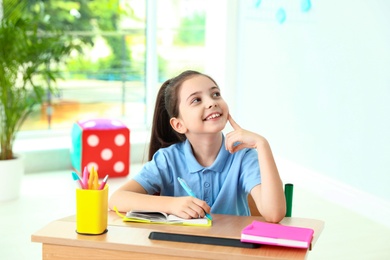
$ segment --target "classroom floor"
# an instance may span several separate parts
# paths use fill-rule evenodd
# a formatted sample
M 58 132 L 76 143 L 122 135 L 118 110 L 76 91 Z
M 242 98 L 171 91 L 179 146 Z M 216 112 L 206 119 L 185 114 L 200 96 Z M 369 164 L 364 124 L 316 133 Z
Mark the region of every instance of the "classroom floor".
M 4 260 L 12 260 L 27 259 L 32 260 L 41 259 L 41 244 L 31 242 L 31 234 L 52 221 L 66 216 L 75 214 L 75 204 L 74 185 L 70 171 L 60 171 L 24 175 L 21 196 L 18 200 L 0 203 L 0 258 Z M 294 185 L 293 216 L 320 219 L 325 221 L 325 228 L 313 249 L 308 255 L 308 259 L 330 259 L 334 260 L 343 259 L 390 259 L 390 229 L 355 213 L 327 201 Z M 127 178 L 110 178 L 109 183 L 111 192 Z M 140 166 L 132 165 L 131 172 L 137 172 Z

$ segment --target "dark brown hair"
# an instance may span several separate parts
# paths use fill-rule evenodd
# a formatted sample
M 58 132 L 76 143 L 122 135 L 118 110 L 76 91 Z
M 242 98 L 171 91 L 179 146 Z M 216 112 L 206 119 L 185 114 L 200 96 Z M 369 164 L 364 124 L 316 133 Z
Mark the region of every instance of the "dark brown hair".
M 173 144 L 184 141 L 186 140 L 186 136 L 175 131 L 170 124 L 170 119 L 173 117 L 178 117 L 179 113 L 179 94 L 180 88 L 184 81 L 198 75 L 202 75 L 207 77 L 217 85 L 215 81 L 210 77 L 197 71 L 187 70 L 175 77 L 168 80 L 163 83 L 157 95 L 152 125 L 148 159 L 150 161 L 157 150 L 161 148 L 167 147 Z

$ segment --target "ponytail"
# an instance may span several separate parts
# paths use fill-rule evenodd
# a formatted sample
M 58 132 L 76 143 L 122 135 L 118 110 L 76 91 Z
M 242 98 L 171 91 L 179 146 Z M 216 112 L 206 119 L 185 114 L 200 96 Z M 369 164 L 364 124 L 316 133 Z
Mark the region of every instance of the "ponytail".
M 184 135 L 178 133 L 171 127 L 170 122 L 170 117 L 166 108 L 165 103 L 165 95 L 166 89 L 169 84 L 169 79 L 161 87 L 158 93 L 156 101 L 151 132 L 148 159 L 150 161 L 157 150 L 161 148 L 167 147 L 175 143 L 181 142 L 186 139 Z

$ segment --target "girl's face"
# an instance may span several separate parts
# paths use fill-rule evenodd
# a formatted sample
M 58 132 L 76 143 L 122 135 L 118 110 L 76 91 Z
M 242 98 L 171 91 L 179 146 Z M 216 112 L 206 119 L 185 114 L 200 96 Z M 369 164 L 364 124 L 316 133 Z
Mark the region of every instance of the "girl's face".
M 214 82 L 207 77 L 202 75 L 197 75 L 183 82 L 179 91 L 179 116 L 175 119 L 171 119 L 171 124 L 175 130 L 183 134 L 187 134 L 192 133 L 197 134 L 214 133 L 218 133 L 223 130 L 227 122 L 229 112 L 227 104 L 221 96 L 220 89 L 216 86 Z

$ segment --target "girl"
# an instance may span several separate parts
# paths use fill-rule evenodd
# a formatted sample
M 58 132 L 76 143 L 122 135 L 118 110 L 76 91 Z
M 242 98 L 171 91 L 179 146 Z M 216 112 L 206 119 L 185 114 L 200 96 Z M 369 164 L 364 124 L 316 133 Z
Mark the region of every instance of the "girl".
M 184 218 L 204 217 L 206 213 L 241 215 L 250 215 L 247 199 L 248 194 L 251 194 L 261 215 L 269 222 L 279 222 L 285 215 L 286 206 L 282 183 L 269 145 L 266 139 L 260 135 L 243 129 L 234 121 L 215 81 L 210 77 L 195 71 L 185 71 L 176 77 L 166 81 L 161 87 L 158 94 L 155 109 L 149 151 L 149 160 L 138 174 L 113 193 L 109 201 L 109 208 L 117 207 L 119 211 L 129 211 L 133 209 L 161 211 Z M 191 188 L 197 197 L 189 197 L 178 181 L 178 177 L 184 179 Z M 225 127 L 228 121 L 234 130 L 225 136 L 221 132 Z M 157 194 L 161 196 L 152 196 Z

